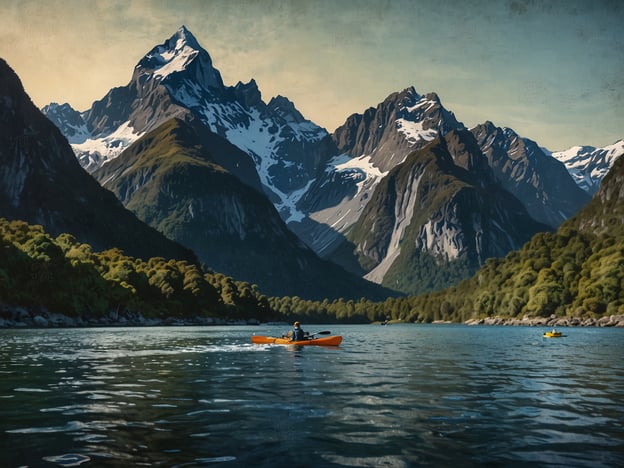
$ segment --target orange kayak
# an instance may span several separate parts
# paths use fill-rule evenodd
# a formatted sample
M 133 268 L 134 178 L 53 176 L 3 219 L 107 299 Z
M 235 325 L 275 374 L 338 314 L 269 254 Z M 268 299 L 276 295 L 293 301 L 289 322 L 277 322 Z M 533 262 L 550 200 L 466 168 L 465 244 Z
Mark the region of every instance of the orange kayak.
M 288 338 L 280 338 L 252 335 L 252 343 L 257 344 L 273 344 L 296 345 L 309 345 L 332 346 L 338 346 L 342 340 L 342 336 L 334 336 L 314 338 L 298 341 L 292 341 Z

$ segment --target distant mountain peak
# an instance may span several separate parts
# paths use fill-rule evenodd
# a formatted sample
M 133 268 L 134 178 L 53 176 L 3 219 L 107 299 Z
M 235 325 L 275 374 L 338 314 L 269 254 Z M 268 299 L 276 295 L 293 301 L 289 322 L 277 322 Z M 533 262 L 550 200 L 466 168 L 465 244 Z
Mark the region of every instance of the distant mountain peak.
M 68 103 L 59 104 L 54 101 L 42 108 L 42 113 L 59 128 L 71 144 L 76 144 L 84 142 L 90 135 L 87 127 L 81 114 L 77 111 Z
M 220 73 L 213 66 L 211 57 L 206 50 L 202 48 L 195 37 L 185 26 L 181 26 L 175 33 L 162 44 L 155 47 L 139 61 L 134 74 L 147 75 L 148 80 L 151 76 L 160 79 L 166 79 L 176 74 L 189 73 L 200 83 L 205 86 L 215 88 L 223 88 L 223 82 Z
M 301 123 L 306 121 L 302 114 L 298 111 L 293 102 L 284 96 L 279 95 L 272 98 L 269 103 L 268 107 L 278 114 L 288 122 L 293 123 Z
M 590 195 L 594 195 L 598 189 L 602 180 L 618 158 L 624 154 L 624 138 L 611 145 L 602 148 L 598 148 L 591 146 L 575 146 L 564 151 L 558 151 L 550 153 L 553 157 L 565 164 L 568 171 L 578 185 Z
M 437 103 L 441 103 L 441 101 L 437 93 L 433 92 L 429 92 L 431 93 L 428 93 L 424 96 L 427 100 L 436 102 Z
M 399 95 L 402 95 L 413 96 L 417 99 L 421 99 L 421 96 L 416 90 L 414 86 L 409 86 L 409 87 L 400 92 Z
M 176 44 L 181 41 L 183 43 L 197 50 L 202 49 L 195 37 L 188 28 L 184 25 L 182 25 L 170 39 L 177 38 Z
M 257 85 L 256 81 L 252 78 L 248 83 L 244 83 L 240 81 L 234 86 L 234 91 L 239 100 L 244 104 L 246 108 L 259 107 L 264 107 L 264 102 L 263 104 L 261 93 Z

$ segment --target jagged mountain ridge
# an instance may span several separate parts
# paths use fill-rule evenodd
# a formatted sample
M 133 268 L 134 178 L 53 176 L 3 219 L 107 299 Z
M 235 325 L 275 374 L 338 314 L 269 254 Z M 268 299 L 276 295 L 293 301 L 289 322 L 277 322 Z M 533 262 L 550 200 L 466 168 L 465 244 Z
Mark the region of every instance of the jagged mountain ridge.
M 435 138 L 444 137 L 450 132 L 466 132 L 465 126 L 455 118 L 454 114 L 446 110 L 435 92 L 420 96 L 413 87 L 391 95 L 375 108 L 369 108 L 362 114 L 354 114 L 331 135 L 343 154 L 329 161 L 322 176 L 316 179 L 309 190 L 301 199 L 299 208 L 308 214 L 311 221 L 290 227 L 322 256 L 331 256 L 352 224 L 357 221 L 376 186 L 387 175 L 389 170 L 402 162 L 413 151 L 423 147 Z M 478 141 L 468 143 L 473 147 L 471 164 L 478 164 L 482 171 L 493 172 L 501 185 L 518 197 L 535 219 L 554 228 L 584 205 L 590 199 L 573 183 L 562 164 L 544 154 L 534 142 L 520 137 L 509 129 L 499 129 L 489 122 L 470 130 Z
M 359 298 L 364 295 L 381 299 L 393 293 L 348 273 L 332 263 L 320 259 L 288 229 L 271 203 L 263 194 L 257 174 L 253 184 L 244 183 L 239 173 L 245 159 L 253 166 L 248 155 L 224 139 L 212 132 L 197 120 L 187 121 L 174 118 L 141 137 L 117 157 L 95 171 L 93 175 L 118 196 L 140 218 L 173 239 L 193 250 L 204 264 L 214 270 L 257 285 L 263 293 L 274 295 L 295 295 L 308 299 L 316 299 L 344 297 Z
M 229 87 L 224 85 L 207 52 L 203 50 L 184 26 L 172 37 L 146 55 L 138 64 L 128 86 L 114 89 L 88 111 L 89 126 L 103 132 L 97 141 L 107 143 L 112 157 L 143 133 L 142 125 L 162 123 L 159 113 L 165 112 L 164 117 L 197 118 L 205 125 L 243 150 L 252 157 L 266 194 L 295 233 L 322 256 L 334 259 L 337 247 L 341 246 L 351 227 L 357 222 L 379 183 L 413 151 L 423 147 L 437 137 L 468 130 L 442 104 L 436 94 L 419 95 L 412 87 L 391 95 L 375 108 L 354 115 L 330 137 L 325 130 L 306 120 L 286 98 L 276 96 L 266 105 L 254 80 Z M 573 212 L 576 205 L 581 206 L 583 195 L 559 196 L 545 186 L 540 171 L 552 163 L 539 156 L 525 139 L 516 138 L 516 142 L 523 155 L 519 164 L 503 147 L 500 167 L 514 166 L 514 171 L 500 171 L 499 183 L 517 189 L 516 194 L 535 217 L 546 220 L 554 227 Z M 447 141 L 449 150 L 457 165 L 478 166 L 483 170 L 493 172 L 485 163 L 490 161 L 472 150 L 454 154 L 452 141 Z M 157 111 L 140 107 L 150 101 L 161 107 Z M 476 146 L 462 137 L 459 146 Z M 522 182 L 513 178 L 519 173 L 526 175 Z M 352 261 L 344 258 L 340 263 L 345 265 Z M 558 187 L 572 184 L 563 181 Z
M 328 256 L 341 236 L 358 217 L 372 188 L 388 170 L 402 161 L 411 150 L 421 147 L 437 135 L 465 127 L 442 105 L 436 93 L 420 96 L 413 87 L 391 95 L 376 107 L 352 116 L 334 132 L 332 144 L 325 130 L 304 119 L 291 102 L 279 96 L 265 104 L 254 80 L 231 87 L 225 86 L 209 55 L 185 27 L 181 27 L 173 36 L 144 56 L 135 67 L 132 80 L 127 86 L 114 89 L 84 113 L 85 125 L 72 124 L 66 133 L 84 135 L 85 128 L 99 137 L 74 145 L 84 166 L 92 168 L 118 153 L 141 134 L 173 116 L 196 115 L 215 132 L 226 138 L 252 156 L 268 195 L 293 230 L 318 253 Z M 569 211 L 553 207 L 549 214 L 553 219 L 548 220 L 538 214 L 537 218 L 555 227 L 561 220 L 560 212 L 569 217 Z M 67 126 L 64 118 L 55 115 L 55 108 L 49 114 L 59 126 Z M 67 118 L 76 119 L 70 110 Z
M 522 201 L 531 215 L 537 220 L 555 229 L 564 221 L 575 214 L 590 200 L 590 196 L 581 189 L 573 180 L 563 164 L 556 159 L 549 156 L 532 140 L 521 137 L 511 129 L 498 127 L 488 121 L 470 129 L 500 184 Z
M 564 222 L 554 233 L 539 233 L 520 249 L 500 260 L 489 262 L 470 279 L 439 293 L 423 296 L 412 305 L 417 308 L 425 306 L 433 310 L 447 311 L 440 318 L 457 320 L 478 319 L 484 316 L 514 318 L 520 323 L 530 316 L 547 320 L 555 316 L 566 323 L 570 317 L 604 317 L 611 327 L 609 316 L 621 314 L 624 295 L 622 284 L 624 253 L 624 158 L 618 158 L 602 181 L 595 197 L 573 217 Z
M 551 156 L 564 163 L 570 174 L 578 185 L 589 194 L 593 196 L 597 191 L 602 180 L 619 157 L 624 154 L 624 138 L 613 144 L 602 148 L 598 148 L 591 146 L 576 146 L 564 151 L 557 151 L 550 153 Z
M 80 167 L 65 137 L 35 106 L 26 93 L 18 77 L 5 61 L 0 58 L 0 216 L 13 220 L 22 220 L 32 224 L 40 224 L 51 234 L 56 235 L 66 232 L 100 250 L 116 247 L 123 249 L 127 254 L 143 258 L 159 256 L 195 261 L 194 254 L 138 220 L 134 214 L 124 208 L 113 194 L 103 188 Z
M 423 147 L 438 136 L 443 135 L 452 130 L 465 128 L 455 117 L 453 113 L 446 110 L 435 93 L 421 95 L 412 86 L 400 92 L 393 93 L 375 108 L 371 107 L 362 114 L 354 114 L 348 117 L 345 123 L 334 131 L 332 137 L 340 153 L 330 160 L 312 183 L 309 190 L 301 198 L 298 208 L 310 218 L 290 227 L 309 245 L 323 256 L 330 256 L 352 224 L 356 222 L 377 184 L 387 175 L 389 170 L 403 162 L 410 152 Z

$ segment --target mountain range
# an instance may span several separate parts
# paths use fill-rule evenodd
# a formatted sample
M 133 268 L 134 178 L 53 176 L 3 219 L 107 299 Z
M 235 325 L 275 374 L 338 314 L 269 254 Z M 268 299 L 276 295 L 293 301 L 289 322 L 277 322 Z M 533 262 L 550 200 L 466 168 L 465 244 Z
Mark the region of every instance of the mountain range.
M 588 202 L 592 196 L 576 184 L 562 162 L 530 140 L 488 121 L 469 130 L 448 111 L 435 93 L 420 95 L 413 87 L 389 95 L 381 104 L 349 117 L 333 134 L 304 118 L 289 99 L 278 95 L 265 104 L 255 80 L 226 87 L 210 57 L 187 28 L 181 27 L 174 35 L 147 53 L 138 63 L 128 85 L 115 88 L 82 113 L 67 105 L 50 104 L 42 110 L 68 138 L 80 163 L 144 221 L 195 251 L 208 266 L 236 275 L 255 269 L 254 277 L 243 278 L 264 287 L 284 280 L 275 273 L 310 270 L 310 264 L 297 260 L 298 268 L 286 265 L 285 258 L 308 258 L 306 244 L 318 255 L 386 287 L 411 293 L 444 287 L 470 275 L 490 256 L 502 256 L 525 243 L 536 232 L 554 229 Z M 272 235 L 276 243 L 259 262 L 259 251 Z M 315 281 L 317 273 L 294 283 Z M 235 250 L 240 260 L 224 260 Z M 622 148 L 616 145 L 608 165 Z M 284 224 L 299 238 L 291 237 Z

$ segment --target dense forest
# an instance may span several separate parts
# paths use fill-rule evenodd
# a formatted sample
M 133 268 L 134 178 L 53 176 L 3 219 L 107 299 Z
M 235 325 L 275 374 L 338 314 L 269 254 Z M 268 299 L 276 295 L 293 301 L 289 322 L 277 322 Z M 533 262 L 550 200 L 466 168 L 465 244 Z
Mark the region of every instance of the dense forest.
M 373 302 L 363 298 L 359 300 L 309 301 L 296 297 L 266 298 L 257 287 L 214 272 L 205 272 L 198 266 L 187 262 L 155 258 L 145 261 L 127 256 L 116 248 L 97 253 L 67 233 L 53 238 L 40 227 L 23 222 L 0 220 L 0 296 L 5 304 L 38 307 L 73 317 L 98 318 L 111 312 L 140 313 L 146 317 L 183 317 L 202 316 L 228 319 L 287 320 L 299 318 L 309 322 L 337 322 L 366 323 L 388 319 L 426 323 L 438 320 L 464 321 L 468 319 L 489 316 L 514 317 L 563 316 L 592 317 L 624 313 L 624 243 L 621 238 L 606 234 L 589 236 L 565 224 L 556 234 L 538 234 L 520 251 L 511 253 L 504 259 L 492 259 L 472 278 L 444 291 L 418 296 L 388 299 L 382 302 Z
M 203 271 L 199 266 L 188 262 L 155 258 L 145 261 L 128 256 L 116 248 L 94 253 L 88 244 L 80 243 L 71 234 L 62 234 L 55 238 L 50 235 L 40 226 L 0 218 L 0 302 L 10 306 L 20 306 L 32 309 L 43 308 L 50 312 L 86 319 L 97 319 L 114 311 L 119 314 L 140 314 L 145 317 L 218 317 L 230 319 L 266 319 L 269 315 L 268 299 L 259 292 L 256 286 L 234 280 L 221 274 Z

